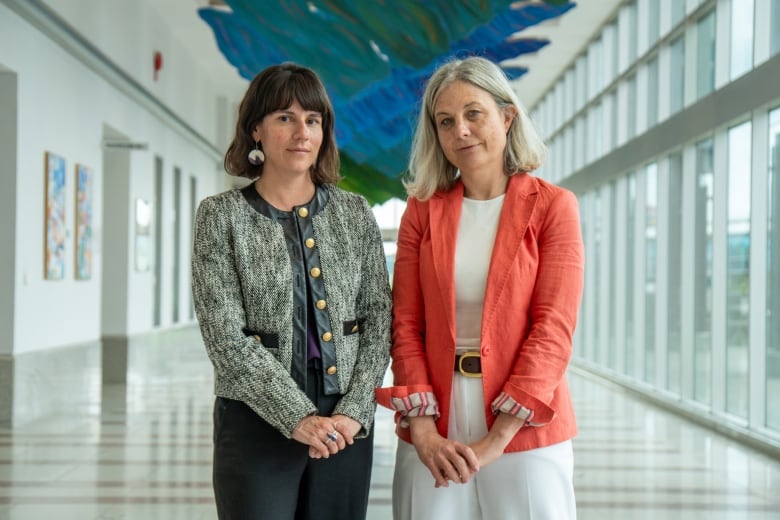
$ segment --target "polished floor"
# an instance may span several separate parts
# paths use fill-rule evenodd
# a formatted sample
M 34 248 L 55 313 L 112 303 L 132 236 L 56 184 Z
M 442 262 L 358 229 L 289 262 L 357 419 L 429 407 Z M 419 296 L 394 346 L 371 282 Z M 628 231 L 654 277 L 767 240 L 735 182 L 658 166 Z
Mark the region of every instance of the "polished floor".
M 138 365 L 145 368 L 129 372 L 127 385 L 105 385 L 84 404 L 88 413 L 78 417 L 51 417 L 11 429 L 0 429 L 0 520 L 109 520 L 113 519 L 164 520 L 203 520 L 216 518 L 210 482 L 211 434 L 211 370 L 195 329 L 181 329 L 150 343 Z M 575 442 L 575 481 L 579 520 L 642 519 L 709 520 L 780 519 L 780 462 L 644 403 L 614 387 L 573 370 L 569 373 L 581 431 Z M 375 460 L 369 514 L 371 520 L 391 519 L 391 484 L 395 445 L 390 412 L 378 411 Z

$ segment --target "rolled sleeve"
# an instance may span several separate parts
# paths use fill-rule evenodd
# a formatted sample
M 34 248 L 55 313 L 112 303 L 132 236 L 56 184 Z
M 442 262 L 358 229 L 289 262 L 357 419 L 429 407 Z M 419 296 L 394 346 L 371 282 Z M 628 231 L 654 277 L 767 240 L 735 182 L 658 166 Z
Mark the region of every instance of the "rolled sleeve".
M 405 418 L 410 417 L 432 416 L 437 420 L 440 416 L 439 405 L 434 393 L 432 387 L 425 385 L 414 385 L 412 386 L 399 386 L 380 388 L 375 390 L 375 392 L 378 404 L 395 411 L 397 420 L 402 427 L 407 426 Z
M 502 413 L 506 413 L 524 421 L 524 426 L 542 426 L 550 421 L 555 416 L 550 408 L 542 404 L 541 408 L 543 412 L 541 415 L 549 418 L 545 421 L 541 421 L 535 417 L 535 411 L 520 404 L 505 392 L 502 392 L 491 404 L 491 408 L 494 414 Z

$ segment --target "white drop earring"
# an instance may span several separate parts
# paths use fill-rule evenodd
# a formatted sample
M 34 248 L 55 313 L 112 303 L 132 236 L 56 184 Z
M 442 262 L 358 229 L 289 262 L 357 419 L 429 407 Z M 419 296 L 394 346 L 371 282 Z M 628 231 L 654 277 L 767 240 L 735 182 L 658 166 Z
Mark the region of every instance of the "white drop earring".
M 256 141 L 256 145 L 255 149 L 251 150 L 248 155 L 248 159 L 249 163 L 255 166 L 262 165 L 265 159 L 265 155 L 263 151 L 259 149 L 259 142 Z

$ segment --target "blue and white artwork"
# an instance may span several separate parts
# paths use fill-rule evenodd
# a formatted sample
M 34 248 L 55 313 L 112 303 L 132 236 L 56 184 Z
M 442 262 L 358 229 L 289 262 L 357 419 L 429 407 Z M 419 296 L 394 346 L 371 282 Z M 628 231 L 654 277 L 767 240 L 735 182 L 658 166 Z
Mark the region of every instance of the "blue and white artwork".
M 65 197 L 66 175 L 64 158 L 47 151 L 45 160 L 46 168 L 46 180 L 45 225 L 45 255 L 44 278 L 50 280 L 62 280 L 65 275 L 65 247 L 66 231 L 65 218 L 66 210 Z

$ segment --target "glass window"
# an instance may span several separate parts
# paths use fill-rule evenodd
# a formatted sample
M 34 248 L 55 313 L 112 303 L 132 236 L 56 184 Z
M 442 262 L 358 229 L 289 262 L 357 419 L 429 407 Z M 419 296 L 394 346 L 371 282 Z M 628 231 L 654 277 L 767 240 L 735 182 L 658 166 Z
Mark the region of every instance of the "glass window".
M 671 68 L 670 73 L 671 82 L 670 89 L 670 114 L 680 111 L 684 105 L 685 69 L 685 45 L 684 36 L 680 36 L 671 43 L 670 48 L 671 55 L 670 64 Z
M 714 90 L 715 72 L 715 11 L 713 10 L 698 21 L 697 26 L 697 81 L 696 85 L 697 91 L 697 98 L 700 98 Z
M 586 55 L 582 55 L 576 60 L 575 73 L 575 82 L 576 86 L 575 93 L 575 110 L 580 110 L 589 98 L 588 63 Z
M 658 61 L 658 57 L 654 56 L 647 64 L 647 77 L 648 81 L 647 100 L 647 125 L 648 129 L 654 126 L 658 121 L 658 101 L 659 97 Z
M 586 130 L 586 123 L 584 115 L 576 119 L 575 126 L 575 132 L 574 145 L 575 147 L 574 172 L 584 167 L 585 163 L 585 150 L 588 146 L 588 138 Z
M 648 17 L 647 23 L 648 31 L 648 48 L 653 46 L 659 38 L 660 32 L 660 24 L 659 20 L 660 16 L 660 2 L 653 0 L 647 1 Z
M 726 367 L 727 371 L 726 386 L 726 410 L 741 417 L 747 417 L 748 406 L 749 344 L 750 227 L 751 203 L 751 123 L 747 122 L 729 130 L 728 135 L 728 205 L 727 266 Z
M 673 27 L 683 20 L 685 13 L 685 0 L 671 0 L 671 23 Z
M 632 171 L 627 177 L 628 184 L 627 189 L 626 206 L 626 281 L 625 288 L 626 292 L 625 341 L 625 354 L 626 368 L 625 373 L 630 376 L 634 374 L 635 324 L 634 308 L 635 272 L 635 236 L 636 208 L 636 175 Z
M 537 131 L 544 135 L 548 135 L 547 116 L 547 109 L 546 96 L 541 101 L 536 107 L 534 113 L 530 114 L 532 118 L 536 123 Z
M 767 379 L 765 399 L 767 426 L 780 431 L 780 406 L 777 406 L 776 398 L 780 390 L 780 108 L 770 112 L 769 147 L 768 197 L 767 247 L 767 291 L 766 334 L 766 375 Z
M 539 170 L 544 173 L 541 177 L 552 182 L 558 182 L 561 178 L 560 172 L 558 168 L 558 158 L 560 154 L 558 153 L 559 143 L 557 138 L 550 141 L 548 145 L 549 154 L 545 163 L 541 166 Z
M 772 0 L 770 8 L 771 23 L 770 26 L 770 51 L 772 55 L 777 54 L 780 50 L 780 0 Z
M 609 76 L 610 81 L 614 80 L 617 76 L 619 71 L 619 51 L 620 47 L 619 40 L 619 35 L 617 22 L 612 22 L 609 27 L 611 28 L 610 34 L 612 35 L 611 42 L 611 58 L 610 69 L 611 73 Z
M 629 140 L 636 135 L 637 123 L 636 112 L 638 107 L 637 104 L 637 98 L 636 77 L 633 75 L 626 80 L 627 90 L 627 107 L 626 122 L 627 126 L 626 133 L 626 139 Z
M 754 16 L 754 0 L 731 1 L 731 59 L 730 78 L 734 79 L 751 70 L 753 64 Z
M 592 289 L 595 296 L 591 301 L 593 302 L 593 321 L 592 325 L 594 345 L 593 346 L 593 361 L 600 365 L 603 361 L 601 354 L 604 338 L 601 337 L 602 331 L 600 326 L 601 322 L 600 310 L 603 302 L 608 296 L 601 293 L 601 276 L 602 248 L 602 222 L 601 213 L 602 209 L 601 198 L 601 190 L 597 189 L 592 192 L 593 208 L 593 239 L 592 243 L 593 251 L 593 271 L 592 281 L 593 285 Z
M 568 120 L 574 115 L 574 100 L 575 96 L 574 91 L 575 85 L 574 74 L 574 68 L 570 67 L 565 75 L 564 84 L 564 120 Z
M 628 31 L 627 35 L 628 39 L 627 43 L 628 59 L 628 63 L 629 65 L 635 61 L 637 57 L 637 36 L 638 32 L 637 27 L 637 9 L 636 4 L 633 0 L 626 4 L 628 27 Z
M 599 158 L 603 153 L 603 135 L 602 131 L 603 111 L 603 107 L 601 101 L 592 108 L 588 115 L 588 134 L 589 138 L 586 161 L 589 163 Z
M 591 93 L 591 97 L 595 97 L 601 90 L 604 84 L 604 76 L 603 72 L 604 68 L 603 57 L 603 40 L 600 38 L 590 45 L 588 62 L 590 63 L 589 70 L 590 86 L 589 91 Z
M 607 97 L 607 102 L 609 106 L 608 136 L 608 141 L 607 146 L 610 150 L 617 146 L 618 113 L 617 100 L 617 94 L 614 89 Z
M 646 200 L 645 209 L 645 274 L 644 295 L 645 299 L 644 322 L 644 346 L 645 350 L 644 367 L 644 380 L 653 383 L 655 376 L 655 361 L 656 341 L 655 328 L 656 322 L 657 260 L 657 224 L 658 188 L 657 164 L 652 164 L 647 166 L 645 173 Z
M 668 237 L 668 253 L 667 257 L 668 281 L 668 299 L 666 312 L 667 318 L 667 374 L 666 389 L 679 394 L 682 374 L 681 373 L 682 317 L 681 305 L 682 293 L 681 289 L 682 283 L 682 231 L 683 219 L 682 196 L 682 156 L 679 152 L 669 156 L 669 215 L 667 231 Z
M 714 182 L 713 161 L 713 144 L 712 139 L 697 143 L 696 150 L 695 236 L 694 241 L 694 364 L 695 369 L 694 380 L 694 399 L 705 404 L 711 404 L 712 358 L 712 253 L 713 231 L 713 186 Z
M 617 306 L 616 302 L 620 301 L 618 284 L 614 283 L 614 276 L 609 276 L 608 280 L 609 288 L 608 296 L 610 302 L 607 306 L 608 310 L 608 358 L 607 363 L 609 368 L 613 370 L 619 370 L 617 363 L 616 349 L 618 344 L 616 310 Z M 618 199 L 617 196 L 617 183 L 613 181 L 609 186 L 610 207 L 609 226 L 609 241 L 610 247 L 609 258 L 613 270 L 621 260 L 617 256 L 617 225 L 618 221 L 617 208 Z

